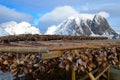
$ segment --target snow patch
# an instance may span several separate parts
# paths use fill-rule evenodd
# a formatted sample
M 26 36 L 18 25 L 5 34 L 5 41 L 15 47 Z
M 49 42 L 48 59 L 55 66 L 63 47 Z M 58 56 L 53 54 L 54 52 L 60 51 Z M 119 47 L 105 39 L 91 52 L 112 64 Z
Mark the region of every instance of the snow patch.
M 102 11 L 96 14 L 100 16 L 106 18 L 110 16 L 107 12 Z

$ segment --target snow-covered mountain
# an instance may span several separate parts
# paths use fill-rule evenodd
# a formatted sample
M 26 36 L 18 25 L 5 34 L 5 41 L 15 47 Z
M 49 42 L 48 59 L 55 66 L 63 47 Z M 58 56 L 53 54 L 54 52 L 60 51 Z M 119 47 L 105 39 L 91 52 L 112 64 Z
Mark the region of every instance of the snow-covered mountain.
M 52 34 L 59 35 L 70 35 L 85 36 L 102 36 L 107 37 L 112 39 L 112 38 L 116 39 L 114 38 L 120 38 L 120 35 L 115 32 L 109 25 L 106 19 L 102 16 L 98 14 L 96 14 L 93 18 L 89 18 L 83 17 L 78 16 L 70 17 L 66 20 L 57 26 L 55 26 L 49 27 L 45 34 L 47 34 L 54 35 Z
M 11 35 L 25 34 L 41 34 L 38 28 L 37 28 L 33 26 L 30 26 L 32 25 L 26 22 L 16 23 L 18 22 L 12 21 L 10 22 L 8 22 L 0 24 L 0 36 Z

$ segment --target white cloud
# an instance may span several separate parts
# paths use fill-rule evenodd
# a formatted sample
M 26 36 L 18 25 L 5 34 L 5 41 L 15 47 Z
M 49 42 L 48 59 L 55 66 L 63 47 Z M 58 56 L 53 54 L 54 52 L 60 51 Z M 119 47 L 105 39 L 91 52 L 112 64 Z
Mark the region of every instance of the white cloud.
M 14 21 L 19 22 L 23 21 L 32 22 L 33 21 L 33 17 L 31 15 L 20 12 L 17 11 L 13 9 L 8 8 L 2 5 L 0 5 L 0 23 L 2 23 L 10 21 Z
M 52 10 L 52 11 L 45 14 L 40 18 L 40 22 L 48 22 L 46 21 L 53 22 L 60 22 L 61 20 L 61 22 L 71 16 L 77 16 L 81 17 L 90 18 L 90 19 L 94 17 L 95 14 L 81 13 L 80 13 L 76 10 L 70 6 L 65 6 L 61 7 L 58 7 Z M 107 12 L 101 11 L 103 12 L 96 13 L 106 18 L 110 16 L 109 15 Z
M 7 32 L 9 35 L 13 35 L 24 34 L 40 34 L 40 33 L 39 29 L 26 22 L 17 23 L 13 21 L 9 22 L 8 22 L 0 24 L 0 28 L 4 30 L 6 34 Z
M 47 13 L 40 18 L 40 21 L 55 21 L 56 22 L 60 20 L 63 20 L 73 15 L 78 15 L 79 13 L 74 9 L 70 6 L 65 6 L 61 7 L 58 7 L 51 11 L 52 12 Z
M 54 25 L 50 27 L 48 27 L 48 29 L 45 34 L 52 34 L 50 35 L 54 34 L 54 32 L 57 28 L 58 27 Z

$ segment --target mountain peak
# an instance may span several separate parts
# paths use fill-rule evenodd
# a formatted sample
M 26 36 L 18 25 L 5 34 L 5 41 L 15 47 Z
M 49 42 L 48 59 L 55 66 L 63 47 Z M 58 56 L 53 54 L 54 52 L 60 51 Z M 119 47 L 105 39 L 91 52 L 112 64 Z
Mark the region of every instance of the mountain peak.
M 93 17 L 95 18 L 99 18 L 103 19 L 104 18 L 105 20 L 105 17 L 99 14 L 97 14 Z
M 98 14 L 96 14 L 93 18 L 93 19 L 85 17 L 78 16 L 74 16 L 70 17 L 66 20 L 57 26 L 55 27 L 54 25 L 54 31 L 48 31 L 53 29 L 48 28 L 50 29 L 48 29 L 46 34 L 50 34 L 61 35 L 70 35 L 75 36 L 73 35 L 80 36 L 102 36 L 112 38 L 116 38 L 115 36 L 117 35 L 118 37 L 118 35 L 109 25 L 105 17 L 102 16 Z M 53 33 L 48 33 L 48 32 L 52 32 Z
M 93 19 L 93 21 L 97 23 L 98 25 L 99 23 L 100 25 L 101 21 L 105 21 L 106 23 L 106 21 L 105 17 L 102 16 L 98 14 L 96 14 Z

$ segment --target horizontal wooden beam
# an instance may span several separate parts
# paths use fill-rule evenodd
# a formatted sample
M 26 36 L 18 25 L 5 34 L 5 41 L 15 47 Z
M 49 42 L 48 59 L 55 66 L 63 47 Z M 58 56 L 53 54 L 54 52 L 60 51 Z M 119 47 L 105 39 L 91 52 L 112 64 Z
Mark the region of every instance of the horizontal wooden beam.
M 71 45 L 67 46 L 63 45 L 65 46 L 54 46 L 49 48 L 48 46 L 49 50 L 52 51 L 62 50 L 60 51 L 65 50 L 72 50 L 85 48 L 90 49 L 98 48 L 102 48 L 102 46 L 94 45 L 89 45 L 91 46 L 87 45 L 76 45 L 78 46 L 74 45 L 73 46 Z
M 8 46 L 6 47 L 0 47 L 0 52 L 6 52 L 19 53 L 48 53 L 49 51 L 47 47 L 14 47 Z
M 19 53 L 40 53 L 38 52 L 43 53 L 48 53 L 50 51 L 58 51 L 71 50 L 85 48 L 102 48 L 99 46 L 92 45 L 94 46 L 83 45 L 77 46 L 79 45 L 74 46 L 76 45 L 70 46 L 65 46 L 61 45 L 63 46 L 54 46 L 42 47 L 36 46 L 38 47 L 34 46 L 24 46 L 26 47 L 22 46 L 0 46 L 0 52 L 6 52 Z
M 50 51 L 59 51 L 70 50 L 83 49 L 84 48 L 89 49 L 93 49 L 106 48 L 104 47 L 108 48 L 112 48 L 112 46 L 108 46 L 94 45 L 73 45 L 69 46 L 71 45 L 67 46 L 66 45 L 58 46 L 48 46 L 44 47 L 34 46 L 24 46 L 26 47 L 22 46 L 21 47 L 19 46 L 7 46 L 3 45 L 5 46 L 0 46 L 0 52 L 6 52 L 19 53 L 48 53 Z M 75 52 L 76 54 L 76 51 Z

